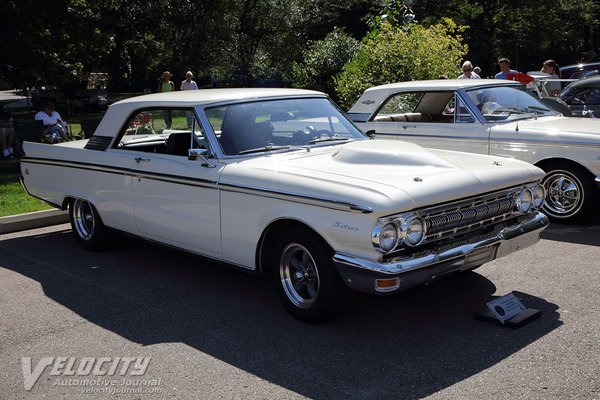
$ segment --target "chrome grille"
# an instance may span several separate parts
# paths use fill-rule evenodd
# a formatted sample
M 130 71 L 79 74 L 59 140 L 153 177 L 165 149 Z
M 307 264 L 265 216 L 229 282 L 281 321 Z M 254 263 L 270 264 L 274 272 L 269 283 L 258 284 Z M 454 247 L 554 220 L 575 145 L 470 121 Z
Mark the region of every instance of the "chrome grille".
M 492 220 L 503 220 L 511 216 L 515 205 L 515 200 L 514 191 L 504 192 L 482 198 L 473 199 L 430 209 L 420 210 L 419 214 L 425 221 L 427 228 L 427 234 L 426 241 L 436 240 L 461 231 L 468 230 L 475 226 L 479 226 L 488 221 Z

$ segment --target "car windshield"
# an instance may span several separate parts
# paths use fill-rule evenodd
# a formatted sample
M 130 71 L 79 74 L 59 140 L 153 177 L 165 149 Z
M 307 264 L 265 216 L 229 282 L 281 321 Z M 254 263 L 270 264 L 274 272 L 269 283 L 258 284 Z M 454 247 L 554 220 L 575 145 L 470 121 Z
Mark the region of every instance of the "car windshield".
M 338 109 L 332 102 L 325 98 L 296 98 L 288 99 L 262 101 L 234 104 L 208 108 L 205 111 L 225 155 L 234 155 L 253 154 L 278 150 L 280 151 L 296 149 L 300 146 L 318 146 L 335 145 L 353 140 L 367 140 L 366 136 L 355 127 Z
M 536 118 L 540 116 L 557 115 L 559 114 L 551 110 L 536 98 L 524 91 L 514 87 L 492 87 L 483 89 L 482 88 L 466 91 L 470 98 L 488 121 L 508 121 L 520 119 Z

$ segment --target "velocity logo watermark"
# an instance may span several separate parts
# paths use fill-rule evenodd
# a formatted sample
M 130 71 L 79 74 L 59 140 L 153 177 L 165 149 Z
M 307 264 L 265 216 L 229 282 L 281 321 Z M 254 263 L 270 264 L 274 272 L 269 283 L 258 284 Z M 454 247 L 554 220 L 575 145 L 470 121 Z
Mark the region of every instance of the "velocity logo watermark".
M 145 374 L 150 362 L 150 357 L 42 357 L 34 367 L 31 357 L 21 357 L 24 389 L 30 391 L 45 371 L 52 377 L 58 377 L 53 381 L 53 386 L 63 386 L 82 387 L 82 393 L 143 393 L 142 388 L 160 386 L 161 379 L 145 379 L 139 378 Z M 122 388 L 127 387 L 127 392 Z

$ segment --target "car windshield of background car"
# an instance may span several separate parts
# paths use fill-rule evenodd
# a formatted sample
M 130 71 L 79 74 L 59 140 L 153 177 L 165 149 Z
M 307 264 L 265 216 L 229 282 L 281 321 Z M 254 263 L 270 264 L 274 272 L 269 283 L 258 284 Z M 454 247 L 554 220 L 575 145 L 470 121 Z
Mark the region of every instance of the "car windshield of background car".
M 551 110 L 537 99 L 525 91 L 511 87 L 493 87 L 489 88 L 480 88 L 467 91 L 468 95 L 489 122 L 506 121 L 510 121 L 520 119 L 536 118 L 542 116 L 557 115 L 559 114 Z

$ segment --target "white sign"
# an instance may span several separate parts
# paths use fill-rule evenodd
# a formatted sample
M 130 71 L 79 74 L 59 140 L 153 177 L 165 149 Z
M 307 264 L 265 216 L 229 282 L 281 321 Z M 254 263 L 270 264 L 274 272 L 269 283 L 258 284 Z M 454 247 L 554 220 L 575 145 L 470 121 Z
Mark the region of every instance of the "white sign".
M 525 310 L 525 306 L 519 301 L 513 293 L 508 294 L 487 303 L 487 305 L 490 310 L 498 320 L 503 323 L 507 320 L 517 315 L 524 310 Z

